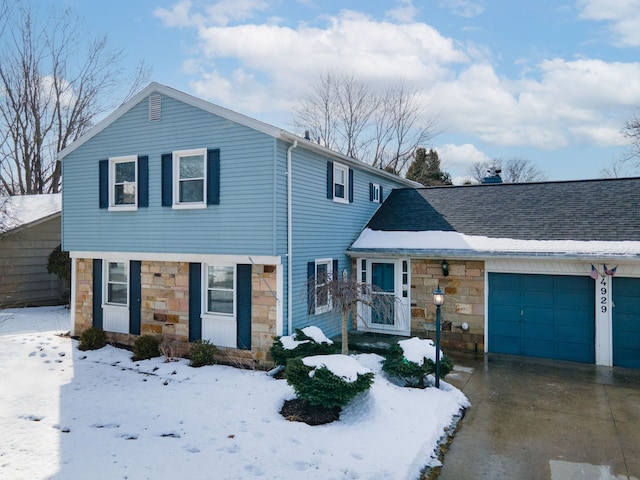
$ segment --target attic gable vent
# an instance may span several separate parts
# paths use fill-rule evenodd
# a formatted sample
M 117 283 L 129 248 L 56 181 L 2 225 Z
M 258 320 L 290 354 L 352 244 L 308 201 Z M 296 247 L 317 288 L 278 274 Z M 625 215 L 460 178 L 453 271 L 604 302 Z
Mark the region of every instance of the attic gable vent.
M 149 96 L 149 121 L 157 121 L 161 119 L 161 94 L 154 94 Z

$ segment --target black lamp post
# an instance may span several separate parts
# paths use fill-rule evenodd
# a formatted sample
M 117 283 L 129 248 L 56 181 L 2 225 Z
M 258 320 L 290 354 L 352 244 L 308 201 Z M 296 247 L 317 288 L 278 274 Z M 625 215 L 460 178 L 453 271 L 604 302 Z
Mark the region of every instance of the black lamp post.
M 435 350 L 436 348 L 435 357 L 435 384 L 436 388 L 439 388 L 440 382 L 440 323 L 440 308 L 444 302 L 444 294 L 439 286 L 433 293 L 433 302 L 436 307 L 436 333 Z

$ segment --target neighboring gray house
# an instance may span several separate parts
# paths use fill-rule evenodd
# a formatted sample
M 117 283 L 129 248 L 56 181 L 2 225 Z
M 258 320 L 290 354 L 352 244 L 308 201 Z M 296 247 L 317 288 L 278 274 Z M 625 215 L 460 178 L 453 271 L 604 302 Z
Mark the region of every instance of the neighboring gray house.
M 47 195 L 29 195 L 9 197 L 2 204 L 0 210 L 0 306 L 30 306 L 62 303 L 65 295 L 63 282 L 55 275 L 47 272 L 48 255 L 61 243 L 61 194 L 49 194 Z
M 330 336 L 339 334 L 340 316 L 325 296 L 308 295 L 307 280 L 318 273 L 351 272 L 351 260 L 344 252 L 392 189 L 416 184 L 327 149 L 309 140 L 154 82 L 59 154 L 63 169 L 63 248 L 72 256 L 72 333 L 79 334 L 91 325 L 103 327 L 116 341 L 131 343 L 137 334 L 156 333 L 186 349 L 188 342 L 206 338 L 230 355 L 241 359 L 263 361 L 276 335 L 288 334 L 297 328 L 315 324 Z
M 390 333 L 434 336 L 434 309 L 431 292 L 439 285 L 446 295 L 441 317 L 452 330 L 442 332 L 443 345 L 464 349 L 640 368 L 640 178 L 515 184 L 498 184 L 394 190 L 347 251 L 357 261 L 359 273 L 398 298 L 407 298 L 411 306 L 410 316 L 377 323 L 364 313 L 359 329 Z

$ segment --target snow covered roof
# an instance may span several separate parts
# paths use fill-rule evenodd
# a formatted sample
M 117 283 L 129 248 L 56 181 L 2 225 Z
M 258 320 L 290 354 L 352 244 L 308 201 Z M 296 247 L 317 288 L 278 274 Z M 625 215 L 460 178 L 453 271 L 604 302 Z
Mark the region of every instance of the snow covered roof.
M 519 256 L 607 257 L 611 256 L 640 257 L 640 178 L 578 181 L 487 185 L 394 190 L 349 249 L 350 254 L 446 255 L 451 258 L 473 258 L 499 256 Z
M 17 196 L 8 197 L 5 202 L 0 203 L 0 232 L 5 232 L 37 222 L 44 220 L 50 217 L 61 213 L 62 197 L 61 193 L 54 194 L 27 195 Z

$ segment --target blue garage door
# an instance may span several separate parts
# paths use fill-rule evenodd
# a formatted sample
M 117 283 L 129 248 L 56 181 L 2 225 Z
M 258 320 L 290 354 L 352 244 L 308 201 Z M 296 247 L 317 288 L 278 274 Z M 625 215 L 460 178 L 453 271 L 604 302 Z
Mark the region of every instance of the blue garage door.
M 491 352 L 591 363 L 595 363 L 595 348 L 594 279 L 587 277 L 556 275 L 510 274 L 489 273 L 488 322 L 488 345 Z
M 612 289 L 613 311 L 613 363 L 617 366 L 633 368 L 640 368 L 640 279 L 614 277 Z

